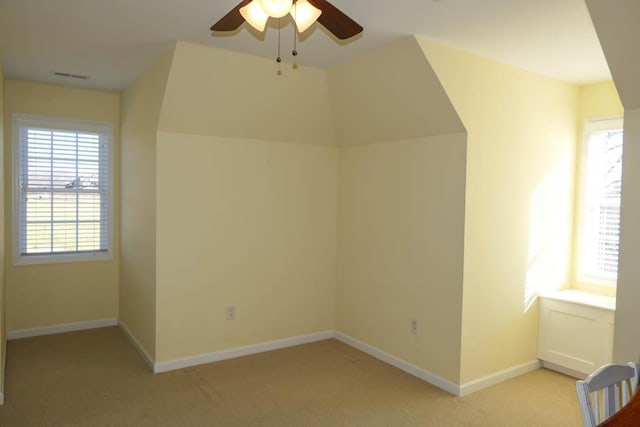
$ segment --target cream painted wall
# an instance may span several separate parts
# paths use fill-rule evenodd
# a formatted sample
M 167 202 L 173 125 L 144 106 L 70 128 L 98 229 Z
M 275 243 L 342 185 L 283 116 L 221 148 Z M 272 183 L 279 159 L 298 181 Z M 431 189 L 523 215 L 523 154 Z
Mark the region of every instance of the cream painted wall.
M 122 227 L 120 273 L 120 296 L 119 300 L 120 320 L 136 338 L 152 360 L 155 358 L 156 348 L 156 151 L 157 129 L 170 67 L 175 49 L 171 48 L 164 54 L 122 94 L 121 110 L 122 116 L 122 143 L 121 176 L 122 185 L 121 214 Z
M 573 254 L 571 267 L 572 275 L 571 283 L 573 288 L 600 294 L 615 296 L 616 292 L 615 288 L 580 282 L 575 273 L 578 249 L 579 227 L 579 220 L 578 215 L 581 205 L 579 189 L 582 177 L 582 166 L 584 155 L 583 129 L 586 121 L 591 120 L 603 119 L 623 116 L 624 110 L 613 82 L 606 81 L 580 87 L 578 118 L 578 133 L 576 163 L 576 173 L 575 177 L 576 189 L 574 210 L 576 214 L 574 225 Z
M 338 234 L 338 275 L 336 321 L 337 330 L 383 350 L 456 384 L 459 380 L 461 329 L 466 134 L 453 134 L 341 148 L 340 154 Z M 418 334 L 410 332 L 411 319 L 418 320 Z
M 327 74 L 340 154 L 338 229 L 338 266 L 336 300 L 336 326 L 337 330 L 410 362 L 434 374 L 457 384 L 459 378 L 462 287 L 465 147 L 464 128 L 416 40 L 410 37 L 328 70 Z M 419 334 L 410 334 L 410 323 L 415 318 L 419 324 Z
M 329 147 L 160 132 L 157 153 L 157 271 L 158 331 L 157 360 L 162 361 L 267 341 L 334 329 L 337 148 Z M 225 320 L 227 306 L 236 306 L 236 321 Z
M 119 220 L 116 214 L 114 220 L 114 259 L 109 261 L 17 266 L 12 265 L 12 233 L 6 233 L 4 241 L 7 249 L 6 276 L 6 314 L 7 330 L 12 331 L 60 324 L 118 317 L 118 310 Z M 13 114 L 24 114 L 108 122 L 114 124 L 114 171 L 119 169 L 119 94 L 19 81 L 5 80 L 5 135 L 4 185 L 6 209 L 5 226 L 7 230 L 12 230 L 12 143 L 11 119 Z M 119 182 L 117 175 L 114 180 L 114 212 L 118 212 Z
M 178 42 L 171 67 L 159 125 L 156 178 L 157 362 L 239 346 L 334 329 L 337 163 L 327 85 L 324 71 L 301 67 L 295 72 L 283 64 L 283 76 L 276 76 L 276 65 L 270 60 Z M 225 307 L 236 306 L 237 320 L 225 321 Z
M 580 86 L 579 119 L 579 125 L 581 128 L 585 120 L 615 117 L 622 117 L 624 113 L 624 109 L 612 80 L 603 82 Z
M 464 128 L 442 87 L 413 36 L 406 38 L 327 71 L 337 140 L 340 146 L 396 141 L 426 136 L 463 132 Z
M 535 360 L 538 322 L 537 305 L 525 311 L 525 298 L 540 288 L 567 286 L 570 249 L 578 94 L 577 87 L 443 46 L 425 39 L 418 39 L 468 132 L 467 152 L 461 383 L 466 383 Z
M 640 254 L 640 224 L 638 220 L 640 216 L 640 109 L 625 110 L 624 124 L 623 180 L 621 210 L 621 233 L 619 267 L 618 278 L 614 344 L 614 361 L 620 363 L 632 361 L 640 363 L 640 317 L 638 306 L 640 299 L 640 267 L 638 261 L 638 254 Z
M 180 83 L 168 85 L 159 130 L 172 132 L 319 145 L 334 145 L 334 133 L 325 73 L 321 70 L 304 67 L 293 70 L 289 64 L 282 64 L 282 75 L 277 75 L 278 65 L 273 61 L 238 53 L 183 42 L 179 41 L 171 71 L 171 81 Z
M 625 0 L 587 0 L 586 2 L 621 99 L 625 109 L 624 120 L 624 141 L 620 247 L 614 344 L 614 361 L 619 363 L 631 361 L 640 361 L 640 313 L 638 309 L 640 298 L 640 264 L 636 261 L 640 250 L 640 228 L 638 222 L 640 215 L 640 85 L 637 78 L 640 73 L 640 58 L 637 53 L 637 42 L 640 37 L 640 28 L 637 24 L 637 18 L 640 13 L 640 2 Z
M 4 234 L 5 233 L 4 220 L 5 213 L 4 206 L 4 111 L 4 81 L 2 59 L 0 55 L 0 166 L 3 170 L 0 170 L 0 190 L 3 194 L 0 194 L 0 243 L 0 273 L 0 395 L 4 390 L 4 384 L 6 356 L 6 309 L 5 286 L 5 257 Z

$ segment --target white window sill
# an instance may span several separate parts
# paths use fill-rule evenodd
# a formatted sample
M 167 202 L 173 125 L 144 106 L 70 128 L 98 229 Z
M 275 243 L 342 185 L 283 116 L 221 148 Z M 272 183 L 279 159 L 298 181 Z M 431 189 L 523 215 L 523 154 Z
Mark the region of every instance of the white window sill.
M 13 263 L 14 266 L 22 266 L 44 264 L 60 264 L 84 262 L 90 262 L 109 261 L 113 260 L 112 252 L 82 254 L 78 254 L 40 255 L 19 256 L 14 258 Z
M 552 299 L 555 300 L 569 302 L 582 305 L 604 309 L 606 310 L 615 311 L 616 307 L 616 299 L 612 296 L 606 296 L 573 289 L 564 289 L 566 290 L 561 290 L 546 292 L 539 295 L 542 298 Z

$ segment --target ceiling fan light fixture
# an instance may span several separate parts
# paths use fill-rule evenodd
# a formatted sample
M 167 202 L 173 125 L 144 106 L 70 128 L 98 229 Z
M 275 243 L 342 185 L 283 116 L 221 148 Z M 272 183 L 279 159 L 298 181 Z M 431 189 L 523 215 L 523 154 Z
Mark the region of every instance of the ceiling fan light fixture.
M 293 17 L 299 32 L 301 33 L 305 31 L 319 18 L 322 13 L 322 11 L 312 5 L 306 0 L 297 0 L 293 6 L 290 12 L 291 16 Z
M 279 18 L 285 17 L 288 13 L 292 14 L 297 32 L 303 32 L 316 22 L 339 40 L 347 40 L 363 32 L 363 27 L 343 12 L 334 6 L 327 0 L 240 0 L 240 3 L 210 27 L 212 32 L 229 32 L 237 30 L 246 22 L 260 32 L 264 31 L 270 17 Z M 279 33 L 282 26 L 280 21 L 278 27 Z
M 271 17 L 275 18 L 279 18 L 283 17 L 289 13 L 292 7 L 293 0 L 259 0 L 260 4 L 265 12 Z
M 254 28 L 262 33 L 264 30 L 269 16 L 263 8 L 258 0 L 253 0 L 253 1 L 239 10 L 240 13 L 245 20 L 247 22 Z

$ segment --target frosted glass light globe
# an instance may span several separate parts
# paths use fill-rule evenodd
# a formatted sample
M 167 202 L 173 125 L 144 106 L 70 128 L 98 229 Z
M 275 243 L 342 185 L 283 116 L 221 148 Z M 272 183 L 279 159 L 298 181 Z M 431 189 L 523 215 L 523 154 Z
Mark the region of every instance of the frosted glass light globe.
M 260 0 L 260 4 L 266 13 L 271 17 L 275 18 L 279 18 L 285 16 L 291 9 L 294 0 Z
M 292 8 L 290 12 L 291 16 L 293 17 L 296 24 L 300 33 L 305 31 L 318 19 L 322 12 L 322 11 L 318 9 L 312 5 L 306 0 L 298 0 Z
M 261 32 L 264 31 L 266 23 L 269 17 L 263 9 L 257 0 L 253 0 L 253 1 L 239 10 L 240 13 L 243 17 L 252 27 Z

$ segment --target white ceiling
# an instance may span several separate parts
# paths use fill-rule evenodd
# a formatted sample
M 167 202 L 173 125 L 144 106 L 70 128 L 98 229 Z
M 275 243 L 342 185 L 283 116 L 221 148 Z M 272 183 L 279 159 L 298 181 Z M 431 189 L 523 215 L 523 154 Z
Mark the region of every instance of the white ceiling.
M 245 25 L 233 35 L 212 35 L 208 28 L 241 0 L 0 0 L 0 45 L 6 77 L 114 90 L 125 89 L 173 40 L 181 40 L 273 58 L 277 48 L 277 32 L 274 21 L 262 39 Z M 610 79 L 609 71 L 586 7 L 583 0 L 407 0 L 402 2 L 386 0 L 330 0 L 334 4 L 366 28 L 363 35 L 343 44 L 330 37 L 323 28 L 315 24 L 298 45 L 298 64 L 326 67 L 339 63 L 407 35 L 419 35 L 496 60 L 569 82 L 586 83 Z M 282 31 L 283 60 L 292 62 L 293 25 L 287 21 Z M 53 71 L 89 75 L 87 82 L 52 76 Z

